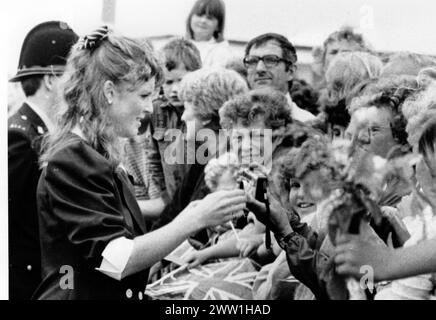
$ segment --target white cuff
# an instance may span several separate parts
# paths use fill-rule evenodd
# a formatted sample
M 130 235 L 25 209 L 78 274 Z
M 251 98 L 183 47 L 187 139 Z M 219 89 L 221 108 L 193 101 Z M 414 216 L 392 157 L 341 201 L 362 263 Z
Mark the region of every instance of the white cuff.
M 134 241 L 130 239 L 124 237 L 120 237 L 109 242 L 102 254 L 103 258 L 100 268 L 95 269 L 99 271 L 116 280 L 121 280 L 124 271 L 134 247 Z

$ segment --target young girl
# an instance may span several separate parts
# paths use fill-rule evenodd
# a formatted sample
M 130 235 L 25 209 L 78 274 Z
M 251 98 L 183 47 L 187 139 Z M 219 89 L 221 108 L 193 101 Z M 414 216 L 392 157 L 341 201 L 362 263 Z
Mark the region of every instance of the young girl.
M 225 67 L 226 65 L 234 56 L 228 42 L 224 40 L 225 10 L 225 6 L 223 0 L 198 0 L 194 5 L 188 17 L 186 25 L 187 37 L 188 39 L 192 40 L 199 50 L 200 52 L 203 66 L 208 67 Z

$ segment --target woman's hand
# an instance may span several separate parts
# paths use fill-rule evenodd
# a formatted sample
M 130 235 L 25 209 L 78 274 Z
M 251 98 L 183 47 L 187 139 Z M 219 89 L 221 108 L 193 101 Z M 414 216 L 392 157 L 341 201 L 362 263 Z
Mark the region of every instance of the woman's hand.
M 194 268 L 200 265 L 201 265 L 208 260 L 209 260 L 209 257 L 205 251 L 206 250 L 198 250 L 200 251 L 195 251 L 191 253 L 186 257 L 185 262 L 188 263 L 188 267 L 189 269 Z
M 360 235 L 356 235 L 346 234 L 338 237 L 335 252 L 336 254 L 334 259 L 337 273 L 343 275 L 352 276 L 359 279 L 367 271 L 361 267 L 369 267 L 373 269 L 374 281 L 380 281 L 389 279 L 391 267 L 395 263 L 394 250 L 389 248 L 383 243 L 373 238 L 375 237 L 363 237 Z
M 254 235 L 256 236 L 251 236 L 246 238 L 242 238 L 237 242 L 236 247 L 239 251 L 241 257 L 248 257 L 252 255 L 256 252 L 258 248 L 263 242 L 263 236 L 261 235 Z
M 236 189 L 234 190 L 225 190 L 219 191 L 209 194 L 201 200 L 193 201 L 178 215 L 176 219 L 183 219 L 184 223 L 182 225 L 192 229 L 194 226 L 195 231 L 223 224 L 238 216 L 238 214 L 243 213 L 243 210 L 246 206 L 246 196 L 243 190 Z
M 271 214 L 267 215 L 266 205 L 262 202 L 258 201 L 251 195 L 247 194 L 247 208 L 255 215 L 258 220 L 268 227 L 279 237 L 289 234 L 292 230 L 286 210 L 282 207 L 278 201 L 272 197 L 269 197 L 270 207 L 270 213 Z
M 407 228 L 403 222 L 399 217 L 397 209 L 392 207 L 386 206 L 380 208 L 383 216 L 386 217 L 392 226 L 396 234 L 397 238 L 401 245 L 405 245 L 404 244 L 411 236 Z

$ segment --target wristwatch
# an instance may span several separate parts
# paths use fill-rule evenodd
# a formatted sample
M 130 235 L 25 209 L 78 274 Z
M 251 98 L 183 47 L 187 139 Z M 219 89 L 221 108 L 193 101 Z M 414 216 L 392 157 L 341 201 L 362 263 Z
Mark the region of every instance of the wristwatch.
M 299 233 L 295 232 L 294 230 L 286 235 L 278 239 L 277 240 L 278 243 L 280 247 L 284 250 L 285 250 L 286 246 L 290 240 L 292 238 Z

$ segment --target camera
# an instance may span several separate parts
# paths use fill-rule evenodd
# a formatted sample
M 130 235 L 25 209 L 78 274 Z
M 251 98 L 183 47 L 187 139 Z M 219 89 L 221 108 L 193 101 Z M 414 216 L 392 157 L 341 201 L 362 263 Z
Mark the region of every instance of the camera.
M 240 188 L 244 190 L 248 193 L 252 195 L 255 199 L 263 203 L 267 200 L 267 196 L 268 178 L 262 173 L 252 168 L 244 168 L 239 172 L 240 180 Z
M 253 168 L 244 168 L 239 172 L 240 180 L 240 188 L 244 190 L 248 193 L 252 195 L 257 201 L 264 203 L 266 207 L 267 215 L 271 214 L 270 213 L 270 209 L 268 197 L 268 180 L 267 176 L 258 170 L 256 170 Z M 265 244 L 267 249 L 271 249 L 271 235 L 268 226 L 265 231 Z

